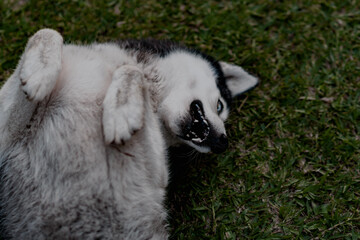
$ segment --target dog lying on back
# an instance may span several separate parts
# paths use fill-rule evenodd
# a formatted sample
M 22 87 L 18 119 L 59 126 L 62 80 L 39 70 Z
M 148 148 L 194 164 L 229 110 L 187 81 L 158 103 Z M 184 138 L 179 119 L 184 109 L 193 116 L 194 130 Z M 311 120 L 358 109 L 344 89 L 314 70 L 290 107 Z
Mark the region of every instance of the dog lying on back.
M 228 115 L 231 98 L 255 86 L 258 81 L 237 66 L 223 62 L 219 63 L 209 56 L 168 41 L 123 41 L 118 43 L 98 44 L 87 46 L 65 45 L 59 33 L 49 29 L 39 31 L 30 39 L 15 71 L 0 91 L 0 172 L 1 176 L 0 199 L 1 222 L 5 238 L 20 239 L 67 239 L 71 238 L 92 239 L 167 239 L 166 212 L 163 206 L 164 195 L 168 180 L 166 153 L 167 147 L 181 143 L 187 144 L 202 152 L 223 152 L 227 146 L 224 122 Z

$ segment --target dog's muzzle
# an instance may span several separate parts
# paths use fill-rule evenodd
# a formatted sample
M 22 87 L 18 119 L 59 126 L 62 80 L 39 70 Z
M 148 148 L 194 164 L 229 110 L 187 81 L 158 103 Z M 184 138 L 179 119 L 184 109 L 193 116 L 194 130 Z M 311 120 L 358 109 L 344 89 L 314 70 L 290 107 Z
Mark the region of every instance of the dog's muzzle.
M 228 140 L 226 135 L 225 134 L 221 134 L 220 137 L 216 137 L 212 138 L 210 133 L 210 135 L 207 140 L 208 143 L 210 147 L 212 152 L 215 153 L 221 153 L 225 151 L 228 147 Z
M 199 100 L 196 100 L 191 103 L 190 108 L 191 121 L 191 125 L 188 125 L 186 130 L 185 131 L 185 135 L 184 139 L 186 140 L 190 140 L 193 142 L 198 144 L 203 142 L 208 136 L 210 132 L 210 127 L 208 122 L 205 118 L 203 109 L 202 104 Z
M 183 132 L 182 136 L 178 135 L 180 137 L 185 140 L 190 141 L 195 144 L 199 146 L 204 146 L 209 147 L 213 153 L 219 153 L 223 152 L 227 149 L 228 145 L 228 140 L 226 135 L 217 133 L 212 126 L 208 121 L 205 116 L 205 115 L 201 101 L 195 99 L 190 105 L 190 114 L 189 118 L 183 126 Z

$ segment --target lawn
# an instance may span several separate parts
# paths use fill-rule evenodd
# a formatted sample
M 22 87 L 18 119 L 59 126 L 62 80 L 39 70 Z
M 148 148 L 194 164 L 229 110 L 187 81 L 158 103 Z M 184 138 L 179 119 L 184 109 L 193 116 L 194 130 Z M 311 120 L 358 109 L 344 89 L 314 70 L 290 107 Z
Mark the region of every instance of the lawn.
M 172 39 L 200 49 L 220 59 L 239 64 L 262 79 L 260 85 L 234 102 L 231 116 L 227 123 L 230 146 L 227 152 L 219 155 L 204 155 L 190 156 L 174 150 L 174 177 L 168 193 L 169 225 L 173 239 L 360 239 L 360 1 L 268 1 L 264 0 L 224 1 L 92 1 L 48 1 L 6 0 L 0 2 L 0 85 L 11 75 L 23 50 L 28 38 L 40 28 L 48 27 L 59 30 L 67 43 L 85 43 L 111 41 L 121 38 L 143 38 L 147 37 Z

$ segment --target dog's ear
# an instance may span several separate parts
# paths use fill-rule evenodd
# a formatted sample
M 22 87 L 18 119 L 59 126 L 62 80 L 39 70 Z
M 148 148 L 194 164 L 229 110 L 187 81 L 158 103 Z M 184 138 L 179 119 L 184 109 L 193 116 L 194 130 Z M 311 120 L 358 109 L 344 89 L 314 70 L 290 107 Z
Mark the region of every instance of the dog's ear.
M 232 97 L 235 97 L 253 88 L 258 84 L 259 80 L 245 71 L 239 66 L 224 62 L 220 62 L 226 81 L 226 83 L 228 87 L 231 92 Z

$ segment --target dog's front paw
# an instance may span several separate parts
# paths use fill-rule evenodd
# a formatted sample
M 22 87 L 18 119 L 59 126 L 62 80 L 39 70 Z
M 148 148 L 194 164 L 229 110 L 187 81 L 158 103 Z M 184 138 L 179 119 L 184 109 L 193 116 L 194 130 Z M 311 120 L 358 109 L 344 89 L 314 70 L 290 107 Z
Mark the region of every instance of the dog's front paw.
M 103 114 L 103 125 L 105 140 L 106 143 L 124 144 L 135 132 L 142 128 L 144 119 L 144 76 L 141 70 L 134 66 L 125 65 L 119 68 L 114 72 L 112 81 L 106 94 L 103 104 L 104 111 Z
M 22 89 L 29 100 L 34 101 L 40 101 L 50 94 L 54 87 L 57 79 L 61 70 L 62 53 L 63 39 L 59 33 L 50 29 L 44 29 L 39 31 L 33 36 L 29 40 L 24 53 L 20 68 L 20 76 L 19 74 Z

